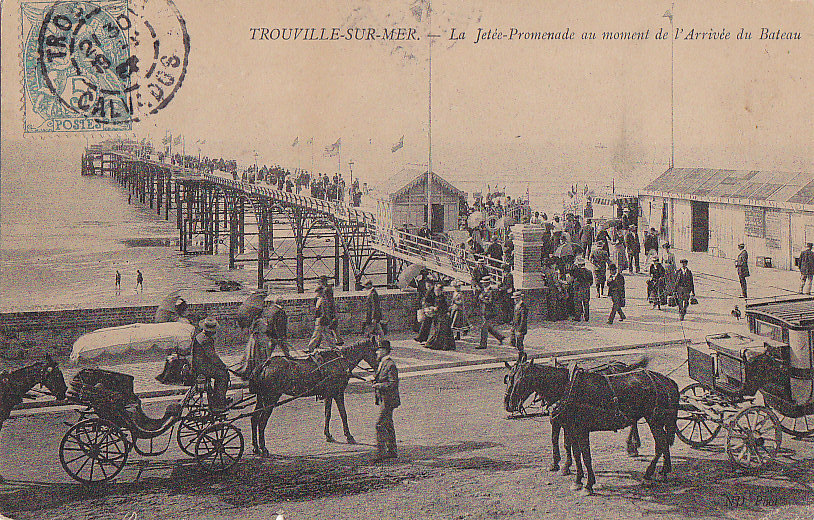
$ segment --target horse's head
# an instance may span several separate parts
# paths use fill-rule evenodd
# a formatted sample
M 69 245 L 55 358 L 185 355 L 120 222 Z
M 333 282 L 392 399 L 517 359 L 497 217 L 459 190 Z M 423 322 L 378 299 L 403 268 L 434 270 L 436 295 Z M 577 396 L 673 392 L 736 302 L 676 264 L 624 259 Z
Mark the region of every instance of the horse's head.
M 376 370 L 378 363 L 376 352 L 377 346 L 371 339 L 366 339 L 343 348 L 342 351 L 343 356 L 350 362 L 352 367 L 355 367 L 360 362 L 364 360 L 373 370 Z
M 533 364 L 533 360 L 529 362 L 525 362 L 524 358 L 520 357 L 514 365 L 505 364 L 511 371 L 504 376 L 504 382 L 507 386 L 504 398 L 504 404 L 506 411 L 511 412 L 517 411 L 525 400 L 531 395 L 533 389 L 527 374 L 529 367 Z
M 48 354 L 44 362 L 40 362 L 42 371 L 38 383 L 47 388 L 51 394 L 55 396 L 57 400 L 63 400 L 66 394 L 67 388 L 62 371 L 61 371 L 57 362 L 52 359 Z
M 504 381 L 507 385 L 504 401 L 505 409 L 509 412 L 518 411 L 520 407 L 532 393 L 537 393 L 545 402 L 550 404 L 559 400 L 567 389 L 568 379 L 568 370 L 561 367 L 535 364 L 533 360 L 526 362 L 522 356 L 514 366 L 506 365 L 512 370 L 505 376 Z

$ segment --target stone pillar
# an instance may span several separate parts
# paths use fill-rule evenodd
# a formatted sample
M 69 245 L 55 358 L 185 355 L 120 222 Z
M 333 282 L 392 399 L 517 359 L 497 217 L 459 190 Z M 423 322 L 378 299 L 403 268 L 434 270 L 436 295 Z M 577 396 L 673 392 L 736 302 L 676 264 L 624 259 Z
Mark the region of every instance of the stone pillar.
M 548 315 L 547 302 L 547 289 L 542 278 L 541 259 L 543 229 L 540 225 L 519 224 L 512 227 L 512 232 L 514 248 L 514 266 L 513 275 L 515 290 L 521 291 L 529 312 L 529 322 L 535 322 L 544 321 Z

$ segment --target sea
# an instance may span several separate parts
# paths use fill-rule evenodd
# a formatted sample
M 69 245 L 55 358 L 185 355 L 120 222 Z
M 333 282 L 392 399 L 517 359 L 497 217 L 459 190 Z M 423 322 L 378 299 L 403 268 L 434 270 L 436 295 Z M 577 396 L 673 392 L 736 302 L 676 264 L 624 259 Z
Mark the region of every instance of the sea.
M 147 206 L 132 201 L 129 205 L 127 190 L 108 177 L 80 176 L 82 147 L 59 148 L 39 154 L 35 163 L 21 150 L 5 145 L 0 191 L 0 309 L 16 309 L 43 306 L 87 304 L 146 303 L 181 287 L 208 291 L 219 280 L 239 278 L 249 286 L 253 283 L 250 272 L 228 272 L 225 256 L 201 258 L 186 258 L 178 252 L 178 232 L 171 212 L 169 222 Z M 563 195 L 569 186 L 552 186 L 550 181 L 542 182 L 505 178 L 493 185 L 484 184 L 480 179 L 447 179 L 468 194 L 498 189 L 515 198 L 530 195 L 532 207 L 553 214 L 562 212 Z M 145 293 L 134 293 L 132 287 L 138 269 L 145 275 Z M 117 269 L 123 274 L 123 290 L 115 293 L 112 282 Z M 292 291 L 287 285 L 279 290 Z M 43 147 L 54 146 L 44 141 Z

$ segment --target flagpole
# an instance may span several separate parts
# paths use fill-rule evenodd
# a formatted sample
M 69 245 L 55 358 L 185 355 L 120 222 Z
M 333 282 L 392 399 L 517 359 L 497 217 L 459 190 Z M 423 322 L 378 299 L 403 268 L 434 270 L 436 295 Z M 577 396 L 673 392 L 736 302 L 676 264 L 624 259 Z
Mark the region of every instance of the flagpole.
M 674 121 L 674 41 L 675 39 L 672 34 L 673 28 L 674 5 L 674 1 L 671 5 L 670 17 L 669 17 L 671 25 L 671 153 L 670 168 L 674 168 L 675 152 Z
M 337 201 L 339 197 L 338 191 L 339 189 L 339 179 L 341 179 L 341 139 L 340 137 L 337 156 L 338 158 L 338 168 L 337 189 Z
M 313 136 L 310 140 L 311 150 L 311 170 L 308 176 L 313 175 L 314 171 L 314 166 L 315 162 L 314 155 L 314 139 Z
M 432 48 L 433 40 L 431 18 L 431 0 L 429 0 L 427 8 L 428 38 L 429 42 L 428 49 L 428 167 L 426 179 L 427 209 L 427 221 L 426 219 L 427 228 L 431 230 L 432 202 L 432 133 Z

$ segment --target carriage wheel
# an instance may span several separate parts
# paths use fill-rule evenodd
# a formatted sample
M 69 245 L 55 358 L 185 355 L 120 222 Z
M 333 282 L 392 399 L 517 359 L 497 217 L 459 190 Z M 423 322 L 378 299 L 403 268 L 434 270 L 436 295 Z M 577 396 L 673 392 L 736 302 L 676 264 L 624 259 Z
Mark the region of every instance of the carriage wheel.
M 230 423 L 220 422 L 207 427 L 197 438 L 194 449 L 196 461 L 209 472 L 220 472 L 228 470 L 236 464 L 242 456 L 244 449 L 244 439 L 241 430 Z
M 176 435 L 176 439 L 179 447 L 187 456 L 195 457 L 194 444 L 198 437 L 206 428 L 212 424 L 212 420 L 210 414 L 204 410 L 194 409 L 179 421 Z
M 779 420 L 782 431 L 796 438 L 805 438 L 814 435 L 814 413 L 796 418 L 781 416 Z
M 60 444 L 59 455 L 61 464 L 67 473 L 74 479 L 85 484 L 89 484 L 108 481 L 116 476 L 123 468 L 127 460 L 130 448 L 130 443 L 126 434 L 117 426 L 111 422 L 103 419 L 95 418 L 82 421 L 71 427 L 64 436 Z
M 679 408 L 677 416 L 677 428 L 676 435 L 685 443 L 695 448 L 700 448 L 709 444 L 718 435 L 722 426 L 721 422 L 716 421 L 705 412 L 693 404 L 692 400 L 705 400 L 712 392 L 699 383 L 694 383 L 681 390 L 679 398 Z
M 728 456 L 732 462 L 746 468 L 757 469 L 774 459 L 781 445 L 782 433 L 779 420 L 771 409 L 763 406 L 752 406 L 743 410 L 735 416 L 729 425 L 726 448 Z

